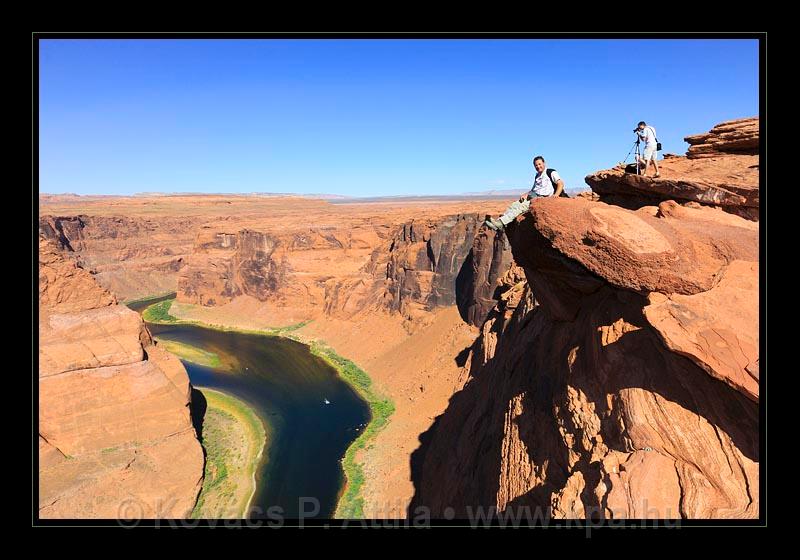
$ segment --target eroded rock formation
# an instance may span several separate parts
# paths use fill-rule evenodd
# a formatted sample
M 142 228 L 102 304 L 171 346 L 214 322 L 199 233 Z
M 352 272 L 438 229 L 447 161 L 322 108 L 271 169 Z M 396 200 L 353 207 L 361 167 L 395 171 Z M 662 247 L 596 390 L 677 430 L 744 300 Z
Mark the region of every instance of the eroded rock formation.
M 691 145 L 686 156 L 691 159 L 710 157 L 727 154 L 742 154 L 757 155 L 759 151 L 759 117 L 746 118 L 726 121 L 715 126 L 707 133 L 689 136 L 683 139 Z
M 482 221 L 482 216 L 475 214 L 465 215 L 445 216 L 442 220 L 404 224 L 395 235 L 389 248 L 386 272 L 387 290 L 390 295 L 389 308 L 406 316 L 423 313 L 437 307 L 450 306 L 456 303 L 456 278 L 473 246 L 473 241 Z
M 541 518 L 753 518 L 759 514 L 759 360 L 758 223 L 727 213 L 724 200 L 698 190 L 705 203 L 670 200 L 616 206 L 584 197 L 573 199 L 539 199 L 506 230 L 516 264 L 524 270 L 524 278 L 512 270 L 504 278 L 468 359 L 469 375 L 444 412 L 420 438 L 421 444 L 411 457 L 415 494 L 408 512 L 412 516 L 419 505 L 429 507 L 434 517 L 474 518 L 484 513 Z M 464 296 L 466 321 L 479 316 L 473 286 L 484 281 L 492 259 L 484 258 L 482 266 L 473 267 L 475 280 L 460 284 L 472 291 Z M 631 186 L 615 179 L 586 180 L 604 199 Z M 659 180 L 638 178 L 643 188 L 657 187 Z M 489 247 L 489 234 L 475 245 Z M 714 158 L 696 160 L 716 167 Z M 603 180 L 617 181 L 613 192 Z M 750 200 L 758 200 L 757 181 Z
M 509 268 L 513 261 L 510 248 L 505 235 L 484 227 L 480 229 L 474 239 L 472 248 L 463 264 L 455 284 L 458 308 L 462 318 L 466 323 L 480 327 L 486 319 L 490 311 L 495 305 L 502 285 L 499 281 Z
M 646 177 L 627 172 L 621 166 L 587 175 L 586 181 L 595 193 L 599 194 L 602 201 L 632 209 L 648 205 L 656 205 L 663 200 L 674 200 L 681 203 L 692 202 L 721 208 L 726 211 L 755 221 L 759 219 L 759 191 L 758 118 L 735 121 L 719 125 L 706 134 L 686 138 L 687 141 L 705 142 L 690 148 L 686 157 L 674 156 L 659 161 L 660 178 Z
M 202 483 L 204 455 L 190 418 L 190 383 L 180 360 L 155 346 L 138 313 L 116 303 L 116 298 L 97 284 L 93 276 L 70 259 L 56 241 L 40 236 L 39 244 L 39 514 L 41 518 L 170 518 L 187 516 L 193 507 Z M 75 241 L 71 230 L 59 229 L 71 246 Z

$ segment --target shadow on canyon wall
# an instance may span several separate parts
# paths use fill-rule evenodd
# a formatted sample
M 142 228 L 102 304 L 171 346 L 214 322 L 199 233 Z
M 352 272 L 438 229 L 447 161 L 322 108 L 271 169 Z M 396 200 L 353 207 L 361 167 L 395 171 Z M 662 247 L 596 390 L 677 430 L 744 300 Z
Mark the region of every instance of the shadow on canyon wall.
M 429 506 L 433 516 L 440 516 L 446 507 L 454 508 L 457 516 L 463 516 L 467 506 L 495 506 L 502 475 L 503 440 L 506 434 L 509 402 L 521 398 L 522 413 L 514 419 L 534 473 L 541 482 L 506 505 L 540 506 L 549 512 L 553 493 L 564 487 L 569 475 L 569 455 L 576 452 L 581 456 L 570 471 L 581 470 L 586 483 L 581 498 L 587 512 L 600 510 L 605 504 L 592 492 L 601 479 L 600 462 L 590 463 L 590 454 L 579 449 L 582 428 L 572 423 L 573 416 L 567 411 L 575 399 L 568 393 L 581 392 L 600 420 L 602 440 L 611 450 L 634 452 L 623 421 L 628 406 L 625 389 L 641 389 L 701 417 L 726 434 L 743 455 L 758 462 L 758 405 L 722 382 L 713 378 L 690 360 L 668 351 L 641 312 L 647 301 L 638 295 L 605 287 L 581 301 L 581 311 L 574 322 L 555 321 L 544 308 L 536 307 L 520 318 L 518 312 L 498 338 L 495 354 L 485 365 L 473 363 L 470 380 L 462 390 L 451 397 L 447 409 L 419 439 L 420 446 L 411 456 L 411 474 L 415 492 L 409 507 L 409 516 L 417 506 Z M 602 341 L 601 328 L 621 322 L 633 326 L 612 342 Z M 672 427 L 670 415 L 655 408 L 653 420 L 668 440 Z M 568 446 L 561 430 L 575 435 L 573 447 Z M 472 347 L 476 354 L 483 340 L 480 336 Z M 499 334 L 502 317 L 491 328 Z
M 202 433 L 204 420 L 207 408 L 207 402 L 205 396 L 196 388 L 192 387 L 191 392 L 191 403 L 190 407 L 191 411 L 192 423 L 196 431 L 198 439 L 202 442 Z

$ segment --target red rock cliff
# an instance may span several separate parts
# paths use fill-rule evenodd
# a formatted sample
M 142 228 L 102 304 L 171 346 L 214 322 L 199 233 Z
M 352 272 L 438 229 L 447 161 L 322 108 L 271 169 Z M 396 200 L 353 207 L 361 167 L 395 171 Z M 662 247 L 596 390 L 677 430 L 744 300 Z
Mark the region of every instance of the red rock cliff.
M 97 284 L 92 275 L 66 256 L 54 241 L 39 237 L 39 514 L 41 518 L 170 518 L 187 516 L 193 508 L 202 483 L 204 456 L 189 415 L 191 387 L 185 370 L 178 359 L 153 345 L 151 337 L 138 314 L 117 302 L 113 296 Z
M 499 281 L 513 263 L 510 247 L 504 234 L 499 234 L 487 228 L 482 228 L 474 238 L 472 247 L 460 271 L 456 281 L 456 295 L 458 308 L 462 319 L 469 324 L 480 327 L 496 303 L 503 288 Z
M 469 377 L 431 428 L 420 437 L 421 445 L 411 458 L 415 493 L 408 513 L 426 505 L 436 518 L 451 513 L 464 519 L 484 507 L 507 513 L 531 512 L 554 518 L 757 518 L 759 503 L 759 371 L 758 224 L 709 205 L 669 200 L 653 205 L 637 204 L 635 210 L 579 198 L 575 199 L 539 199 L 507 231 L 515 262 L 524 270 L 524 276 L 507 275 L 469 356 Z M 642 187 L 656 187 L 658 179 L 643 179 Z
M 114 216 L 56 216 L 47 214 L 40 217 L 39 224 L 40 235 L 53 241 L 67 252 L 72 253 L 77 262 L 91 272 L 99 284 L 122 299 L 132 299 L 175 291 L 177 272 L 183 265 L 183 258 L 192 248 L 192 230 L 196 222 L 190 218 L 155 217 L 151 218 Z
M 391 228 L 377 225 L 330 227 L 326 228 L 310 226 L 294 231 L 263 229 L 226 230 L 217 225 L 200 227 L 194 248 L 178 278 L 178 301 L 211 306 L 224 304 L 241 295 L 307 312 L 309 316 L 319 312 L 346 317 L 365 310 L 379 308 L 400 313 L 409 318 L 420 317 L 436 307 L 452 305 L 456 302 L 456 279 L 469 252 L 483 217 L 478 214 L 459 214 L 427 219 L 414 220 Z

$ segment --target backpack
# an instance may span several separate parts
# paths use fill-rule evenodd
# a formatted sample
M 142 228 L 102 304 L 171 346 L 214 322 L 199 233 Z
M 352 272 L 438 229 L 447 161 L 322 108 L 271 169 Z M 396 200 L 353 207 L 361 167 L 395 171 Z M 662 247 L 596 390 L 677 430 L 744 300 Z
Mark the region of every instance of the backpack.
M 552 177 L 552 173 L 556 171 L 555 169 L 549 168 L 547 170 L 546 168 L 546 173 L 554 189 L 556 188 L 556 181 L 554 181 Z M 561 191 L 560 197 L 565 197 L 570 198 L 565 189 Z

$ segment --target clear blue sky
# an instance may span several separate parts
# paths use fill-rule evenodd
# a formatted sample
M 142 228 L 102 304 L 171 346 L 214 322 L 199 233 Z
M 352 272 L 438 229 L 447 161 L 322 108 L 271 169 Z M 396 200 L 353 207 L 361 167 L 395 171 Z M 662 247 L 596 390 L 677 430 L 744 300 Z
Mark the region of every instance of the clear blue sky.
M 348 195 L 446 194 L 493 189 L 527 188 L 533 178 L 532 155 L 541 154 L 561 172 L 569 188 L 585 187 L 583 176 L 622 161 L 634 141 L 632 130 L 640 119 L 654 125 L 666 152 L 685 153 L 685 135 L 703 132 L 722 120 L 758 115 L 758 43 L 753 40 L 290 40 L 43 40 L 40 44 L 40 192 L 121 195 L 147 191 L 332 193 Z

